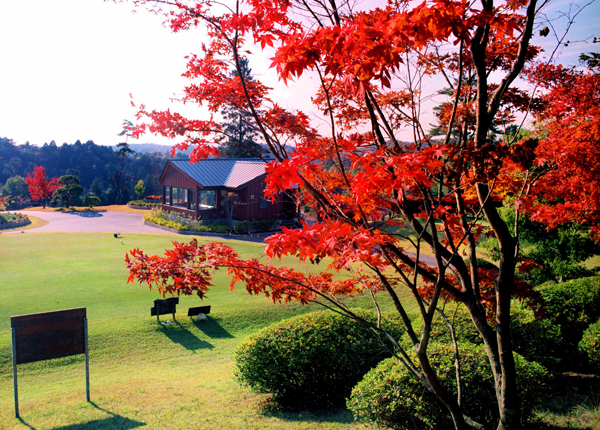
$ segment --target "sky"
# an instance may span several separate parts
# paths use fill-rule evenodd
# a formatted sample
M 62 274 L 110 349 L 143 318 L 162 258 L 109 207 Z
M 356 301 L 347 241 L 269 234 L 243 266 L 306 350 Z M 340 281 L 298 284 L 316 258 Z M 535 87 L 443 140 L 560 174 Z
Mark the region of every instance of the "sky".
M 136 109 L 130 105 L 131 97 L 136 104 L 144 103 L 150 109 L 171 109 L 193 117 L 205 117 L 209 114 L 201 108 L 189 106 L 181 108 L 170 103 L 170 99 L 177 96 L 186 83 L 181 74 L 184 70 L 186 55 L 198 51 L 204 37 L 200 29 L 174 34 L 162 26 L 162 18 L 140 10 L 134 13 L 131 4 L 108 2 L 100 0 L 0 0 L 0 137 L 12 138 L 18 145 L 27 142 L 40 146 L 53 140 L 58 144 L 92 140 L 99 145 L 115 145 L 123 140 L 118 134 L 125 119 L 134 121 Z M 304 97 L 311 78 L 307 76 L 287 86 L 278 81 L 267 54 L 257 55 L 256 49 L 249 63 L 255 76 L 275 89 L 275 101 L 291 109 Z M 600 0 L 597 0 L 579 16 L 568 39 L 573 42 L 562 48 L 562 61 L 573 63 L 581 52 L 600 49 L 588 42 L 592 36 L 599 36 Z M 561 0 L 553 3 L 547 12 L 554 18 L 557 10 L 568 11 L 569 3 Z M 173 144 L 165 139 L 149 135 L 128 143 L 150 142 L 164 144 Z M 551 47 L 555 42 L 549 37 L 535 41 Z M 555 22 L 558 28 L 565 27 L 563 19 Z

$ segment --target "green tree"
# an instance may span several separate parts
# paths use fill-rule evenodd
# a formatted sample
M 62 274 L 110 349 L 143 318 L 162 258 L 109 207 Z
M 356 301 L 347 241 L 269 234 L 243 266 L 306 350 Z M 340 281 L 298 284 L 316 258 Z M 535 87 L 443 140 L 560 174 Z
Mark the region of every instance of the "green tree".
M 258 136 L 253 123 L 252 116 L 249 111 L 240 105 L 234 103 L 230 103 L 221 111 L 224 121 L 221 125 L 225 136 L 221 138 L 221 144 L 218 148 L 220 152 L 220 156 L 226 158 L 255 158 L 261 156 L 263 152 L 261 145 L 256 142 Z M 236 68 L 230 74 L 233 80 L 241 78 L 248 82 L 254 81 L 248 59 L 244 57 L 241 57 L 239 63 L 240 74 Z
M 124 175 L 125 160 L 131 155 L 136 153 L 130 148 L 127 142 L 128 139 L 131 135 L 133 129 L 133 125 L 129 120 L 124 120 L 123 125 L 123 130 L 117 135 L 122 136 L 126 136 L 126 141 L 117 144 L 117 149 L 114 153 L 116 157 L 120 158 L 119 168 L 118 169 L 109 180 L 110 185 L 112 186 L 115 192 L 114 204 L 118 204 L 122 202 L 123 192 L 127 186 L 133 179 L 130 175 Z
M 93 193 L 89 193 L 83 200 L 83 204 L 91 209 L 95 208 L 93 207 L 99 205 L 101 201 L 99 197 L 98 197 Z
M 587 67 L 591 70 L 595 70 L 596 72 L 600 72 L 600 53 L 594 52 L 590 52 L 588 53 L 582 53 L 580 56 L 580 63 Z M 596 37 L 594 41 L 596 43 Z
M 110 202 L 110 188 L 107 188 L 107 183 L 99 177 L 95 177 L 91 184 L 89 188 L 89 194 L 93 194 L 101 200 L 101 204 Z
M 519 250 L 521 261 L 531 260 L 534 264 L 527 265 L 531 268 L 522 276 L 536 286 L 550 280 L 560 283 L 567 280 L 596 275 L 600 271 L 598 267 L 590 269 L 585 266 L 584 262 L 594 256 L 600 254 L 600 246 L 590 237 L 588 229 L 574 222 L 561 225 L 553 229 L 549 229 L 541 223 L 533 221 L 523 215 L 519 217 L 518 225 L 520 242 Z M 500 255 L 497 243 L 489 240 L 486 244 L 486 250 L 492 259 L 499 260 Z M 502 218 L 509 225 L 515 225 L 515 211 L 505 208 L 499 211 Z
M 134 188 L 135 191 L 137 195 L 138 199 L 141 199 L 145 193 L 145 186 L 143 180 L 139 180 Z
M 62 206 L 69 208 L 72 203 L 73 199 L 79 196 L 83 192 L 83 188 L 81 187 L 79 178 L 75 175 L 68 173 L 73 172 L 69 170 L 67 174 L 60 177 L 58 182 L 60 186 L 54 193 L 50 205 L 53 206 Z
M 17 175 L 9 178 L 7 180 L 0 190 L 0 196 L 5 198 L 7 209 L 18 209 L 26 206 L 30 204 L 31 198 L 29 191 L 29 188 L 22 176 Z

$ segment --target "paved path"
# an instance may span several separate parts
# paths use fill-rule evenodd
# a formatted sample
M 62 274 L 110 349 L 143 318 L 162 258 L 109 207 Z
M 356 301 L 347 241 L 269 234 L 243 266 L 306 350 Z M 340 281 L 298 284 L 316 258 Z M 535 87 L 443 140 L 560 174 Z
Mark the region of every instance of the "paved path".
M 41 227 L 27 230 L 33 232 L 106 232 L 171 234 L 169 232 L 153 227 L 144 224 L 143 214 L 139 214 L 107 211 L 100 212 L 52 212 L 30 211 L 16 211 L 22 213 L 48 221 L 49 223 Z
M 124 233 L 177 234 L 170 231 L 144 224 L 143 214 L 108 211 L 88 212 L 64 212 L 20 211 L 14 211 L 48 221 L 49 223 L 41 227 L 28 229 L 31 232 L 101 232 Z M 248 235 L 222 235 L 195 233 L 194 236 L 204 236 L 214 238 L 214 240 L 230 239 L 260 242 L 273 233 L 264 233 Z M 11 233 L 20 233 L 19 229 Z M 2 234 L 9 234 L 12 232 L 6 232 Z

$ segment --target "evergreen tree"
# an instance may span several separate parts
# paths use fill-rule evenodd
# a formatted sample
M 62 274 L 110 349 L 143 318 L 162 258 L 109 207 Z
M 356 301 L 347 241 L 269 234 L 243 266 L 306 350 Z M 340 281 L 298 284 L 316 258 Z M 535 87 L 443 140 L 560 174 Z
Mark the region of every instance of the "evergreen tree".
M 117 135 L 121 136 L 125 135 L 127 140 L 116 145 L 119 149 L 113 154 L 121 159 L 120 160 L 119 169 L 115 172 L 113 176 L 109 181 L 110 185 L 115 189 L 115 195 L 114 204 L 122 203 L 123 194 L 127 186 L 134 178 L 129 175 L 124 175 L 124 167 L 125 159 L 136 152 L 130 148 L 127 142 L 133 128 L 133 124 L 129 120 L 124 120 L 123 125 L 123 130 Z
M 60 187 L 54 192 L 53 197 L 50 203 L 51 206 L 62 206 L 69 208 L 75 198 L 76 198 L 83 192 L 83 188 L 81 187 L 79 177 L 74 173 L 78 173 L 76 171 L 69 169 L 66 175 L 61 176 L 58 181 Z
M 220 156 L 226 158 L 256 158 L 262 155 L 263 149 L 260 144 L 256 143 L 258 136 L 253 124 L 253 119 L 250 113 L 242 107 L 234 104 L 229 104 L 221 111 L 224 121 L 222 125 L 225 135 L 221 140 L 221 145 L 219 146 Z M 240 59 L 240 65 L 241 77 L 247 82 L 254 82 L 249 65 L 248 59 L 244 57 Z M 231 73 L 232 79 L 239 79 L 240 75 L 235 68 Z

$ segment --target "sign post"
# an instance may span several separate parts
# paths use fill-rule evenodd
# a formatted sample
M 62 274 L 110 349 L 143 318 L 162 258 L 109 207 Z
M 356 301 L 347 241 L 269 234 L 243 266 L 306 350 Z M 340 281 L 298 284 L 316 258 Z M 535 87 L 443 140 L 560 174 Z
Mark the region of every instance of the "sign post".
M 89 362 L 86 308 L 73 309 L 11 317 L 12 345 L 13 371 L 15 406 L 15 416 L 19 418 L 17 371 L 17 365 L 25 363 L 63 357 L 85 353 L 86 388 L 86 399 L 90 402 L 89 377 Z
M 15 329 L 11 327 L 12 337 L 12 354 L 13 374 L 14 396 L 15 412 L 15 416 L 19 418 L 18 397 L 18 391 L 17 372 L 17 368 L 16 345 L 16 338 Z

